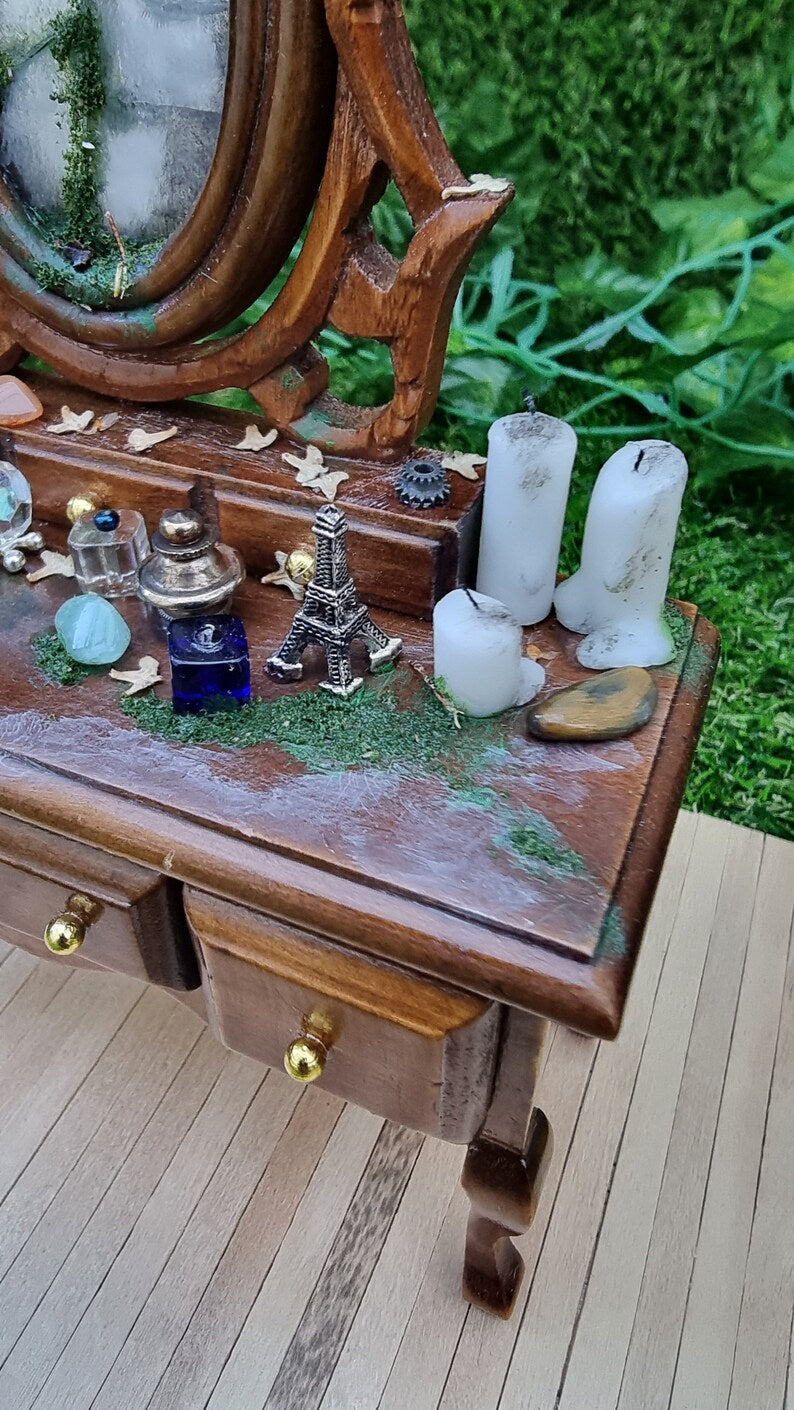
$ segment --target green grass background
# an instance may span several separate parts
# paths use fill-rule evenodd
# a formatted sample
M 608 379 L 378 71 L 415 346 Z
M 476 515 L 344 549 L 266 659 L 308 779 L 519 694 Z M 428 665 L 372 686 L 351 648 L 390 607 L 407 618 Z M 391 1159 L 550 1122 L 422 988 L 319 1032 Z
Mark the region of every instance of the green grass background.
M 427 89 L 464 171 L 482 170 L 514 177 L 520 192 L 500 236 L 514 245 L 517 273 L 548 279 L 558 264 L 601 246 L 619 259 L 643 255 L 654 228 L 647 210 L 658 197 L 714 194 L 736 184 L 771 129 L 781 128 L 791 91 L 794 23 L 792 0 L 596 0 L 474 0 L 441 6 L 437 0 L 405 0 L 406 15 Z
M 406 0 L 407 19 L 426 84 L 463 171 L 483 170 L 514 178 L 520 193 L 489 245 L 511 244 L 517 274 L 549 282 L 561 264 L 599 248 L 636 269 L 658 236 L 648 209 L 658 197 L 710 196 L 734 186 L 790 126 L 794 112 L 794 9 L 789 0 L 674 0 L 661 6 L 654 0 L 468 0 L 465 5 L 438 6 L 437 0 Z M 757 468 L 733 474 L 712 486 L 690 482 L 674 561 L 671 591 L 698 604 L 722 632 L 722 659 L 687 793 L 686 805 L 782 836 L 794 836 L 791 753 L 792 729 L 792 472 Z M 574 567 L 590 487 L 602 459 L 615 447 L 602 441 L 582 440 L 569 511 L 563 564 Z M 427 440 L 483 449 L 484 433 L 438 415 Z

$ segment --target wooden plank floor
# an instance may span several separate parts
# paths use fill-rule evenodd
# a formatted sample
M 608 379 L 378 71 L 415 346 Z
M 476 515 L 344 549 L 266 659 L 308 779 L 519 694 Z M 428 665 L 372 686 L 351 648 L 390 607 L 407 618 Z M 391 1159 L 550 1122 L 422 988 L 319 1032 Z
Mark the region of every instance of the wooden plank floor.
M 505 1324 L 466 1307 L 458 1293 L 466 1209 L 458 1184 L 463 1151 L 405 1131 L 220 1049 L 195 1015 L 167 997 L 120 977 L 68 971 L 8 949 L 0 955 L 0 1410 L 473 1410 L 794 1410 L 791 1313 L 794 1306 L 794 948 L 794 847 L 712 819 L 679 816 L 621 1035 L 616 1044 L 600 1044 L 558 1029 L 549 1044 L 539 1099 L 555 1129 L 555 1152 L 534 1228 L 520 1243 L 528 1268 L 516 1315 Z

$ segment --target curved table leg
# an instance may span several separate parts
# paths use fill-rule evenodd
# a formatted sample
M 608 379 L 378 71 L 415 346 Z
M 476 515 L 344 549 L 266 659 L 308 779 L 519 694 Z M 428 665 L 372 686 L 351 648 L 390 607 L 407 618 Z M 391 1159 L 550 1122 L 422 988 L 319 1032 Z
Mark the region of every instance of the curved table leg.
M 551 1129 L 545 1114 L 532 1104 L 547 1023 L 533 1016 L 512 1010 L 507 1014 L 494 1093 L 483 1128 L 469 1147 L 461 1180 L 471 1203 L 467 1234 L 462 1295 L 472 1304 L 507 1319 L 512 1314 L 525 1265 L 510 1237 L 525 1233 L 532 1223 L 553 1145 Z

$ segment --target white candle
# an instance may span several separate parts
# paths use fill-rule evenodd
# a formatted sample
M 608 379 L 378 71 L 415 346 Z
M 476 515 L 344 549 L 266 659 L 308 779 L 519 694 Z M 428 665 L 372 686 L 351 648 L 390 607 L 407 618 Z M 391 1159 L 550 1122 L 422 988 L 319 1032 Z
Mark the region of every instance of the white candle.
M 647 440 L 628 443 L 604 464 L 597 479 L 588 508 L 580 569 L 557 587 L 554 602 L 559 621 L 570 630 L 587 634 L 575 652 L 581 664 L 591 668 L 661 665 L 673 658 L 674 648 L 671 634 L 662 617 L 677 526 L 687 474 L 687 462 L 681 451 L 665 441 Z
M 523 626 L 543 621 L 551 610 L 566 506 L 577 443 L 575 432 L 567 423 L 540 413 L 532 412 L 506 416 L 490 427 L 477 584 L 477 589 L 505 603 Z
M 456 589 L 448 594 L 436 605 L 433 615 L 434 645 L 434 675 L 453 701 L 468 715 L 482 717 L 495 714 L 530 700 L 544 684 L 545 673 L 538 663 L 522 655 L 522 629 L 504 604 L 482 594 L 464 589 Z

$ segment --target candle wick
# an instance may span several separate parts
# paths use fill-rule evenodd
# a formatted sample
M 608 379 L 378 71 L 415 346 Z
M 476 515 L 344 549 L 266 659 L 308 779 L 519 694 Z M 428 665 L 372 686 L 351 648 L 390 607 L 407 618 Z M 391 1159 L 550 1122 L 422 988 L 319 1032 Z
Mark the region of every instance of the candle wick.
M 474 597 L 470 589 L 464 588 L 465 593 L 472 605 L 478 612 L 482 611 L 481 607 Z
M 645 450 L 643 447 L 639 452 L 636 460 L 633 467 L 633 471 L 638 471 L 645 454 Z
M 526 410 L 529 414 L 534 415 L 537 413 L 537 407 L 535 399 L 528 388 L 523 388 L 521 394 Z

